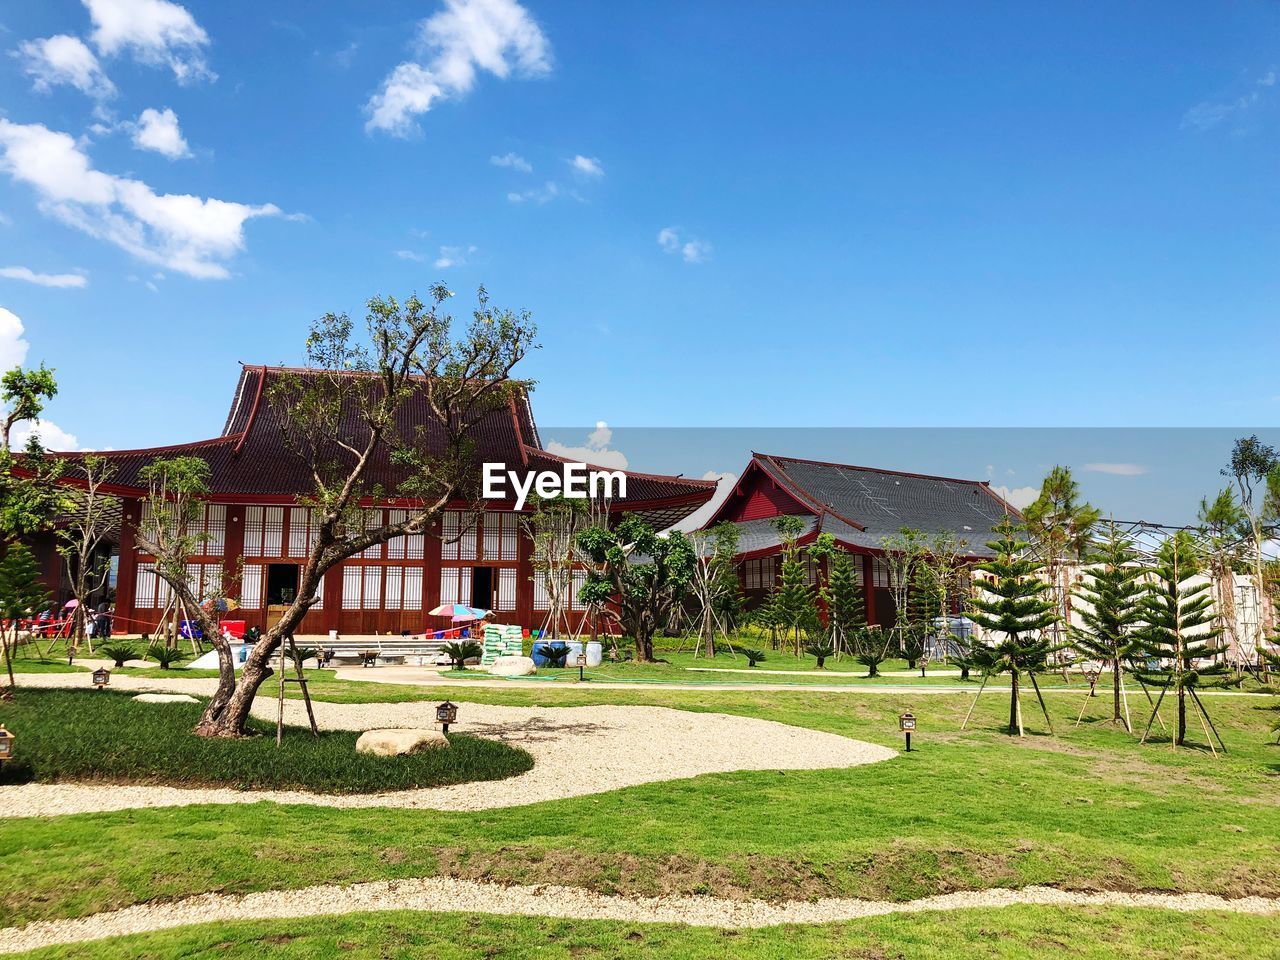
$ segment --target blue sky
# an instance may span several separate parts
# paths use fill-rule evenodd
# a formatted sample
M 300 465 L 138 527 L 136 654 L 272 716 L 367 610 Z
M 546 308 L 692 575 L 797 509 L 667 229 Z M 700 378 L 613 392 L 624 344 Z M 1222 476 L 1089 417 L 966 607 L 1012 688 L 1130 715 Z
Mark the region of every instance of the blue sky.
M 481 281 L 497 303 L 534 311 L 545 344 L 524 371 L 541 382 L 534 404 L 541 423 L 634 427 L 1263 425 L 1277 423 L 1277 164 L 1280 159 L 1280 8 L 1271 3 L 608 3 L 496 0 L 250 3 L 245 0 L 14 0 L 0 4 L 0 309 L 0 360 L 48 361 L 63 385 L 48 419 L 83 445 L 118 448 L 199 438 L 219 430 L 240 361 L 297 361 L 308 322 L 326 310 L 359 312 L 370 293 L 406 294 L 443 278 L 464 315 Z

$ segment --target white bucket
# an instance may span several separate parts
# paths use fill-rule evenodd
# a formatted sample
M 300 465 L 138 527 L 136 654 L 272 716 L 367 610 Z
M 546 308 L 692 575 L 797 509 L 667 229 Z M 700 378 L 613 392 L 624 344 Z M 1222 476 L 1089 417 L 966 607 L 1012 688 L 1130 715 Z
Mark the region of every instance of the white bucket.
M 337 629 L 332 629 L 328 631 L 328 637 L 330 642 L 336 642 L 338 639 L 339 633 Z

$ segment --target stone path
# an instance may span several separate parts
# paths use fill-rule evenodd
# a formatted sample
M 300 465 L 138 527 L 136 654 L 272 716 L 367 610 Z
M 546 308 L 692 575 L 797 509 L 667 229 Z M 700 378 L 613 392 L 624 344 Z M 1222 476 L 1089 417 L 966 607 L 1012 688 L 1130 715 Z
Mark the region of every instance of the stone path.
M 890 748 L 773 721 L 655 707 L 605 705 L 585 707 L 519 707 L 462 703 L 452 731 L 494 738 L 529 751 L 536 761 L 532 770 L 508 779 L 378 794 L 321 794 L 299 791 L 94 784 L 30 784 L 0 787 L 0 809 L 9 818 L 211 803 L 232 804 L 267 801 L 347 808 L 385 807 L 466 810 L 498 808 L 592 794 L 641 784 L 732 771 L 844 768 L 890 759 L 898 754 Z M 344 704 L 316 701 L 317 724 L 324 729 L 359 730 L 393 727 L 433 727 L 435 702 Z M 181 693 L 208 696 L 216 687 L 215 679 L 153 679 L 113 675 L 111 688 L 124 691 Z M 24 676 L 23 686 L 80 686 L 75 675 L 45 674 Z M 286 701 L 286 723 L 305 727 L 306 719 L 302 701 Z M 255 715 L 274 722 L 276 702 L 261 698 L 254 706 Z
M 205 894 L 172 902 L 140 905 L 83 918 L 35 922 L 25 926 L 0 930 L 0 954 L 174 928 L 192 924 L 246 920 L 288 919 L 394 910 L 533 916 L 578 920 L 607 920 L 642 923 L 657 922 L 730 929 L 837 922 L 891 914 L 957 910 L 1031 904 L 1059 907 L 1093 906 L 1154 908 L 1184 912 L 1210 910 L 1259 915 L 1280 914 L 1280 901 L 1256 897 L 1229 899 L 1209 894 L 1174 894 L 1061 891 L 1047 886 L 955 893 L 902 902 L 839 899 L 787 902 L 739 901 L 705 897 L 627 898 L 597 894 L 578 888 L 555 886 L 510 886 L 448 878 L 420 878 L 236 895 Z

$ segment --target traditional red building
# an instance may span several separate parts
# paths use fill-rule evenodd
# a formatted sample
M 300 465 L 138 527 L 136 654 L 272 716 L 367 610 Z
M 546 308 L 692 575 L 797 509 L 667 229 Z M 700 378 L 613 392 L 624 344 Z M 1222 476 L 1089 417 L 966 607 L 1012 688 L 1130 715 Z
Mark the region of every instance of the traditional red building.
M 268 387 L 280 368 L 244 366 L 220 437 L 150 449 L 101 452 L 116 468 L 104 491 L 122 498 L 115 599 L 118 631 L 139 632 L 157 623 L 169 599 L 167 584 L 155 575 L 152 559 L 134 549 L 134 531 L 145 507 L 146 485 L 139 479 L 142 468 L 160 458 L 195 456 L 210 464 L 211 493 L 203 509 L 204 554 L 189 558 L 189 579 L 198 596 L 228 596 L 239 600 L 237 615 L 251 626 L 267 626 L 274 610 L 295 592 L 311 542 L 310 509 L 298 502 L 312 482 L 308 464 L 283 443 L 282 411 L 267 400 Z M 495 610 L 507 622 L 539 627 L 547 606 L 547 596 L 532 574 L 530 541 L 510 501 L 485 501 L 477 515 L 474 503 L 455 502 L 429 533 L 397 538 L 345 561 L 325 574 L 320 602 L 307 613 L 300 633 L 323 634 L 335 629 L 344 635 L 417 632 L 445 625 L 424 612 L 442 603 L 457 602 Z M 561 471 L 567 461 L 543 450 L 526 394 L 486 416 L 473 431 L 477 475 L 484 462 L 502 463 L 515 472 Z M 610 503 L 612 513 L 637 512 L 659 528 L 686 517 L 712 497 L 716 483 L 627 471 L 627 495 Z M 433 414 L 421 394 L 402 405 L 398 427 L 404 436 L 436 437 Z M 391 500 L 365 504 L 370 527 L 405 518 L 413 501 Z M 385 462 L 374 465 L 370 482 L 395 490 L 396 468 Z M 578 609 L 571 591 L 570 611 Z M 345 417 L 343 429 L 356 429 Z
M 993 538 L 992 529 L 1006 514 L 1018 515 L 985 481 L 966 480 L 755 453 L 734 488 L 705 526 L 733 521 L 740 529 L 737 564 L 748 607 L 757 605 L 777 585 L 783 544 L 774 520 L 780 515 L 799 516 L 805 524 L 795 543 L 801 548 L 813 542 L 820 533 L 830 533 L 842 548 L 861 556 L 860 581 L 863 585 L 868 623 L 892 626 L 895 615 L 888 568 L 884 562 L 884 539 L 908 527 L 930 535 L 949 532 L 965 544 L 966 556 L 974 560 L 990 556 L 985 543 Z M 810 581 L 817 582 L 821 562 L 808 558 Z

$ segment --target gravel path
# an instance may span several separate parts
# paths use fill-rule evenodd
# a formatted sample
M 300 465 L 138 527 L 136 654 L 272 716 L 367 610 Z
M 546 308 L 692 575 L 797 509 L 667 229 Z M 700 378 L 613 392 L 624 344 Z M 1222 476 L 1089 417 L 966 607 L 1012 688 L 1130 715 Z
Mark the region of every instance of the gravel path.
M 715 772 L 844 768 L 896 757 L 892 749 L 839 736 L 764 720 L 652 707 L 623 706 L 559 707 L 516 707 L 461 703 L 454 731 L 499 739 L 529 751 L 536 761 L 532 771 L 503 780 L 379 794 L 329 795 L 300 791 L 215 789 L 79 784 L 33 784 L 0 787 L 0 807 L 7 818 L 211 803 L 228 804 L 268 801 L 348 808 L 381 807 L 482 810 L 592 794 L 650 782 L 687 778 Z M 343 704 L 315 702 L 316 721 L 322 729 L 362 730 L 387 727 L 434 727 L 434 700 L 406 703 Z M 147 679 L 113 675 L 112 689 L 209 695 L 217 685 L 215 679 Z M 23 677 L 27 686 L 81 686 L 73 675 L 46 674 Z M 285 703 L 286 723 L 306 725 L 303 702 L 291 700 Z M 258 700 L 254 714 L 274 722 L 277 706 L 273 700 Z
M 83 918 L 34 922 L 25 927 L 0 929 L 0 953 L 11 953 L 202 923 L 297 918 L 396 910 L 552 917 L 564 919 L 670 923 L 731 929 L 846 921 L 882 915 L 1033 904 L 1060 907 L 1098 906 L 1156 908 L 1183 912 L 1213 910 L 1260 915 L 1280 913 L 1280 901 L 1253 897 L 1232 900 L 1209 894 L 1167 894 L 1104 892 L 1068 892 L 1046 887 L 954 893 L 905 902 L 835 899 L 775 903 L 698 897 L 628 898 L 596 894 L 577 888 L 554 886 L 509 886 L 447 878 L 420 878 L 236 895 L 205 894 L 174 902 L 140 905 Z

